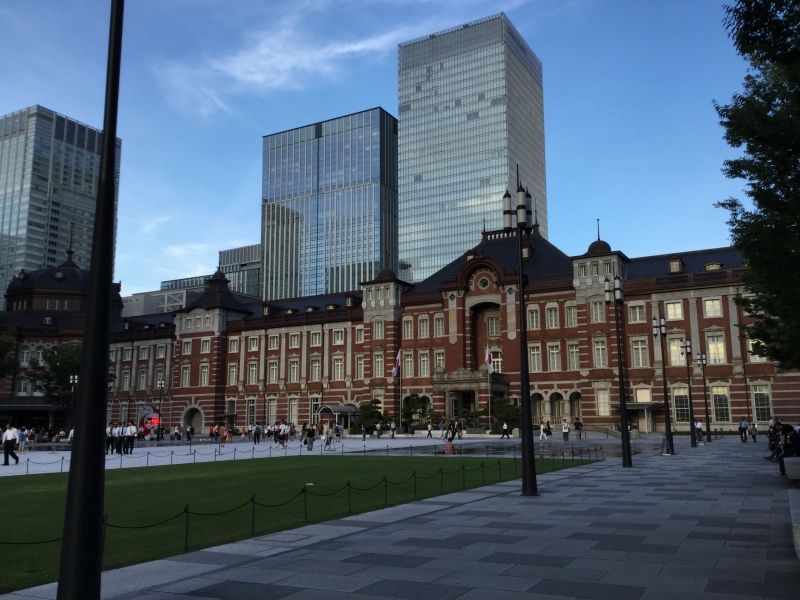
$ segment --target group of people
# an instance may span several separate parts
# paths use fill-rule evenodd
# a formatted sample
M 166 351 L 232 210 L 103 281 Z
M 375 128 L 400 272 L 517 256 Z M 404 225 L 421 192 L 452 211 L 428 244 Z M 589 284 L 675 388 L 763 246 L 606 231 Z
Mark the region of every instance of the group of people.
M 135 441 L 139 434 L 139 430 L 132 420 L 126 424 L 121 422 L 113 423 L 111 421 L 106 429 L 106 454 L 129 454 L 133 453 Z
M 767 432 L 768 446 L 770 454 L 764 457 L 765 460 L 773 461 L 778 463 L 780 476 L 785 477 L 786 475 L 784 460 L 787 457 L 800 456 L 800 424 L 793 426 L 787 423 L 783 423 L 780 418 L 772 418 L 769 422 L 769 427 Z
M 562 418 L 561 427 L 562 437 L 564 442 L 568 442 L 571 429 L 574 428 L 575 434 L 578 441 L 583 440 L 583 424 L 581 419 L 579 416 L 575 418 L 571 428 L 570 424 L 566 418 Z M 539 441 L 546 442 L 552 437 L 552 427 L 549 420 L 543 420 L 540 425 L 540 432 Z

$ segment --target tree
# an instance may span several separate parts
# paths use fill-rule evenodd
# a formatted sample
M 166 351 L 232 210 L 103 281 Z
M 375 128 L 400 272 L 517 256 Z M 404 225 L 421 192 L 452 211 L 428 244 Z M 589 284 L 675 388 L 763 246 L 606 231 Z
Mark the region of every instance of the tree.
M 746 329 L 746 334 L 754 343 L 754 352 L 776 361 L 784 368 L 800 367 L 800 287 L 800 180 L 800 4 L 795 0 L 740 0 L 726 8 L 725 26 L 737 50 L 751 65 L 740 92 L 726 105 L 714 104 L 725 132 L 725 140 L 735 148 L 744 148 L 740 158 L 725 161 L 723 171 L 728 177 L 746 180 L 745 193 L 753 205 L 747 208 L 739 199 L 730 198 L 717 204 L 729 211 L 729 223 L 734 244 L 743 254 L 748 266 L 742 277 L 747 293 L 738 301 L 755 320 Z
M 74 395 L 74 385 L 71 378 L 79 373 L 81 360 L 81 342 L 70 342 L 55 345 L 43 351 L 41 362 L 33 359 L 26 375 L 36 390 L 44 394 L 46 398 L 54 402 L 64 410 L 68 420 L 71 420 Z
M 11 336 L 5 335 L 0 335 L 0 380 L 12 374 L 15 366 L 15 358 L 13 353 L 14 347 L 14 340 Z
M 515 405 L 506 397 L 492 397 L 491 402 L 491 414 L 492 420 L 491 429 L 493 433 L 498 433 L 502 431 L 502 423 L 508 423 L 509 431 L 515 427 L 519 427 L 520 423 L 520 407 Z
M 415 393 L 413 393 L 403 400 L 401 414 L 401 423 L 402 423 L 408 426 L 415 422 L 415 415 L 420 419 L 424 419 L 426 416 L 427 401 Z
M 377 422 L 385 422 L 387 419 L 380 409 L 381 405 L 380 401 L 376 399 L 372 399 L 370 402 L 360 404 L 358 408 L 359 410 L 359 420 L 361 424 L 363 424 L 367 431 L 372 431 Z

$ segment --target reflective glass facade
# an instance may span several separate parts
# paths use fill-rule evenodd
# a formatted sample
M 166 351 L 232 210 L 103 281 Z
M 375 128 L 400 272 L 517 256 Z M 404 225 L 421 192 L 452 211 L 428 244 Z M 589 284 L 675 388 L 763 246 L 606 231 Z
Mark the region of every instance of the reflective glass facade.
M 541 64 L 504 13 L 399 45 L 398 117 L 399 121 L 399 243 L 401 280 L 421 281 L 479 242 L 481 230 L 502 228 L 502 197 L 506 190 L 516 191 L 516 169 L 518 164 L 521 181 L 535 198 L 541 234 L 547 236 L 547 211 L 545 176 L 543 97 Z
M 73 260 L 80 267 L 89 269 L 103 132 L 39 106 L 34 106 L 0 117 L 0 285 L 4 291 L 12 278 L 22 269 L 32 270 L 63 264 L 72 237 Z M 117 139 L 116 180 L 118 190 L 121 142 Z
M 263 143 L 262 257 L 263 299 L 268 300 L 358 290 L 360 282 L 372 279 L 383 269 L 397 270 L 397 120 L 380 107 L 350 115 L 266 136 Z

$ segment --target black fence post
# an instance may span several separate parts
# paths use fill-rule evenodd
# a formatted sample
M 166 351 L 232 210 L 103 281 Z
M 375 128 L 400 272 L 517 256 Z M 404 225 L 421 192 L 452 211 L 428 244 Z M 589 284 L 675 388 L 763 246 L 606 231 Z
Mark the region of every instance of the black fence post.
M 187 503 L 184 508 L 185 518 L 184 546 L 184 551 L 188 551 L 189 543 L 189 504 Z
M 63 473 L 63 470 L 64 458 L 62 455 L 61 459 L 60 472 Z
M 251 536 L 255 535 L 255 523 L 256 511 L 255 494 L 251 494 Z
M 193 450 L 192 452 L 193 460 L 193 464 L 196 464 L 196 450 Z
M 388 479 L 386 475 L 385 474 L 383 478 L 384 486 L 384 506 L 387 507 L 388 505 Z
M 352 514 L 351 495 L 351 482 L 349 479 L 346 484 L 347 492 L 347 515 Z
M 466 474 L 465 465 L 461 464 L 462 484 L 462 489 L 466 489 Z
M 171 449 L 170 456 L 170 465 L 173 465 L 174 450 L 173 452 Z

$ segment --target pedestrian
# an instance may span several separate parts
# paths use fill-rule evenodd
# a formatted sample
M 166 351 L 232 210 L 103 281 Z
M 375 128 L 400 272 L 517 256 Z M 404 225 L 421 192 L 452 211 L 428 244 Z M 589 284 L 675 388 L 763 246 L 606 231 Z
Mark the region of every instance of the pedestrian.
M 3 466 L 9 466 L 9 457 L 14 458 L 15 464 L 19 464 L 19 459 L 14 450 L 18 439 L 18 431 L 9 423 L 2 435 L 2 440 L 4 455 L 4 461 Z
M 310 453 L 313 449 L 315 438 L 315 427 L 311 426 L 306 429 L 305 433 L 305 437 L 307 449 Z
M 756 443 L 758 432 L 757 425 L 754 421 L 750 425 L 748 432 L 753 441 L 753 443 Z
M 740 419 L 738 430 L 740 435 L 740 439 L 741 443 L 747 443 L 747 438 L 749 427 L 749 423 L 746 417 L 742 417 L 741 421 Z
M 429 421 L 427 425 L 427 434 L 426 438 L 432 438 L 432 425 Z
M 129 421 L 126 431 L 125 436 L 126 454 L 132 454 L 134 447 L 134 443 L 137 433 L 137 428 L 134 424 L 133 421 Z
M 441 417 L 439 421 L 440 438 L 444 439 L 445 438 L 446 430 L 446 423 L 443 417 Z
M 106 429 L 106 454 L 114 454 L 114 423 L 109 421 L 109 425 Z
M 361 426 L 362 441 L 363 443 L 366 439 L 366 436 L 367 432 L 366 427 L 364 423 L 362 423 Z
M 504 421 L 502 425 L 502 432 L 501 439 L 505 438 L 510 440 L 510 436 L 508 430 L 508 426 L 507 422 Z
M 703 423 L 699 418 L 695 422 L 695 429 L 697 440 L 700 445 L 704 445 L 703 440 L 703 430 L 704 428 Z M 745 437 L 744 441 L 746 442 L 746 431 L 745 433 Z
M 575 431 L 577 440 L 580 441 L 582 440 L 582 431 L 583 425 L 580 416 L 577 416 L 573 424 Z
M 395 420 L 392 420 L 390 424 L 391 438 L 394 439 L 395 437 L 396 430 L 397 428 Z
M 543 420 L 540 425 L 540 441 L 547 441 L 547 427 L 548 421 L 547 423 Z
M 563 418 L 562 421 L 561 427 L 562 429 L 563 441 L 566 442 L 569 440 L 569 435 L 570 427 L 568 422 L 566 418 Z

